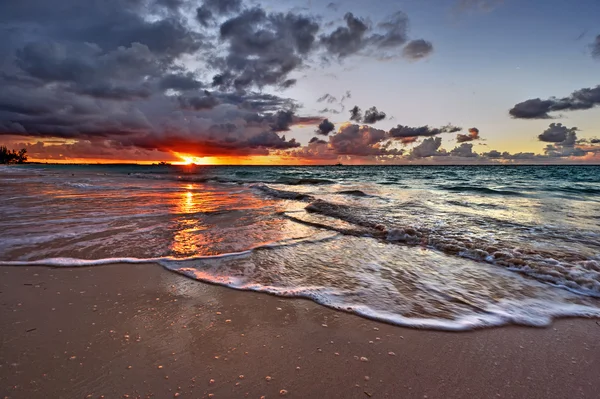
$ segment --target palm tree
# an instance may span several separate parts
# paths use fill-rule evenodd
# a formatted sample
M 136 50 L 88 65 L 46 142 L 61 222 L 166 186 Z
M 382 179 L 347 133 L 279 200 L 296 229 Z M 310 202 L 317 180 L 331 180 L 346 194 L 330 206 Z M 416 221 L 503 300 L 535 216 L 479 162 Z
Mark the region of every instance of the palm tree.
M 18 151 L 18 152 L 13 149 L 12 151 L 5 146 L 0 146 L 0 164 L 8 164 L 15 163 L 22 164 L 26 162 L 28 158 L 26 154 L 27 150 L 24 148 Z

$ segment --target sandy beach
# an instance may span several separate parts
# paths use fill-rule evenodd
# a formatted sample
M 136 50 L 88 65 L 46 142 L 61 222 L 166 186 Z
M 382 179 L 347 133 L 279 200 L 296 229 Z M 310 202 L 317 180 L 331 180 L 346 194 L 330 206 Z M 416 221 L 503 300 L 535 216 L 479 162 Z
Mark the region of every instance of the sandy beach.
M 288 299 L 200 283 L 168 271 L 155 264 L 115 265 L 85 268 L 2 267 L 0 290 L 0 398 L 234 398 L 238 397 L 343 398 L 538 398 L 595 397 L 599 389 L 600 345 L 597 339 L 600 327 L 596 320 L 576 319 L 559 320 L 547 329 L 508 327 L 457 333 L 416 330 L 387 325 L 329 309 L 306 300 Z

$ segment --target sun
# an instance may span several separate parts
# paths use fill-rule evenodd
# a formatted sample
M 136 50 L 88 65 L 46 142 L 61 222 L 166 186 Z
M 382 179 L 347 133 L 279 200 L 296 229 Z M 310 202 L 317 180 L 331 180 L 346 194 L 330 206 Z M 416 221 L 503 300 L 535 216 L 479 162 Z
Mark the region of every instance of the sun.
M 209 160 L 203 157 L 199 157 L 186 154 L 183 154 L 175 152 L 173 154 L 182 160 L 174 163 L 173 161 L 173 165 L 207 165 L 211 164 Z

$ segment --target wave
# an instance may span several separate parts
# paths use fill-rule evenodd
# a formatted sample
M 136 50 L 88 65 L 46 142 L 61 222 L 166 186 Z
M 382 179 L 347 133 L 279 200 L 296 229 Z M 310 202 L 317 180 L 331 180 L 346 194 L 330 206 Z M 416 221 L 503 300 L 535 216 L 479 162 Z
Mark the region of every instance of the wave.
M 310 195 L 292 191 L 280 190 L 272 188 L 263 184 L 258 184 L 250 186 L 272 197 L 281 199 L 285 199 L 303 201 L 310 201 L 314 200 L 314 197 Z
M 550 192 L 560 191 L 568 193 L 581 194 L 590 194 L 594 195 L 596 194 L 600 194 L 600 188 L 584 187 L 576 187 L 572 186 L 570 187 L 560 187 L 558 188 L 554 187 L 550 187 L 543 189 L 546 191 L 552 191 Z
M 453 200 L 449 200 L 445 202 L 451 205 L 459 206 L 467 208 L 475 208 L 473 207 L 488 209 L 506 209 L 506 208 L 500 205 L 496 204 L 474 203 L 463 201 Z
M 442 227 L 435 229 L 418 226 L 398 226 L 396 220 L 386 220 L 381 216 L 374 215 L 365 208 L 331 203 L 323 200 L 316 200 L 304 208 L 308 213 L 316 213 L 341 220 L 361 227 L 360 234 L 382 239 L 390 242 L 426 246 L 443 252 L 450 255 L 462 257 L 497 265 L 528 276 L 540 281 L 583 295 L 600 298 L 600 259 L 591 259 L 578 255 L 540 250 L 516 248 L 507 243 L 492 243 L 483 238 L 469 237 L 451 229 Z M 348 234 L 355 235 L 351 228 L 346 230 Z M 344 230 L 333 228 L 331 229 L 344 234 Z
M 600 309 L 585 302 L 579 302 L 567 293 L 563 295 L 555 292 L 538 292 L 540 283 L 492 274 L 503 281 L 516 284 L 517 293 L 507 292 L 507 297 L 495 298 L 488 286 L 480 287 L 483 293 L 470 296 L 458 275 L 447 276 L 446 284 L 439 287 L 435 273 L 428 278 L 420 274 L 418 268 L 400 275 L 411 289 L 405 290 L 390 289 L 391 282 L 379 275 L 391 272 L 376 259 L 370 264 L 364 260 L 377 255 L 377 246 L 371 246 L 371 240 L 358 239 L 343 241 L 338 234 L 314 239 L 300 238 L 281 243 L 265 245 L 241 252 L 178 259 L 170 257 L 152 258 L 111 258 L 91 260 L 68 258 L 57 258 L 23 262 L 0 262 L 2 266 L 89 267 L 120 263 L 135 264 L 155 263 L 168 270 L 196 280 L 240 290 L 262 292 L 284 297 L 309 299 L 331 308 L 387 323 L 415 328 L 457 331 L 505 325 L 511 323 L 545 327 L 556 317 L 576 316 L 587 317 L 600 317 Z M 325 275 L 325 280 L 313 280 L 323 272 L 320 268 L 306 267 L 322 256 L 331 255 L 320 262 L 336 267 L 330 260 L 339 256 L 334 252 L 325 252 L 327 247 L 314 247 L 333 240 L 335 247 L 345 252 L 352 251 L 348 263 L 331 272 L 340 273 L 352 281 Z M 477 271 L 477 265 L 472 262 L 463 266 Z M 392 251 L 392 259 L 406 251 Z M 461 269 L 454 264 L 448 264 L 447 268 L 454 270 Z M 411 309 L 413 305 L 423 309 L 417 312 Z M 427 306 L 432 304 L 441 308 L 432 309 Z M 523 292 L 534 296 L 520 297 Z M 310 254 L 320 254 L 311 259 Z M 270 267 L 271 262 L 276 268 Z
M 312 178 L 295 178 L 283 177 L 271 182 L 265 180 L 264 183 L 270 183 L 290 185 L 323 185 L 334 184 L 335 182 L 331 180 L 326 179 Z
M 458 186 L 441 186 L 439 187 L 445 190 L 455 192 L 470 192 L 484 194 L 492 195 L 515 196 L 525 196 L 525 194 L 516 191 L 508 190 L 502 190 L 485 187 L 467 186 L 460 185 Z

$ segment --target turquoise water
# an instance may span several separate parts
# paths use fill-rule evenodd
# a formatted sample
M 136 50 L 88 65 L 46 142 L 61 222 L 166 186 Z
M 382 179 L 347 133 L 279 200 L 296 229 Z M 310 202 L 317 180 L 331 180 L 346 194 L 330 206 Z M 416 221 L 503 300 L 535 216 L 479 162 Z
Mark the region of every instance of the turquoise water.
M 541 326 L 560 316 L 600 316 L 600 166 L 439 166 L 224 167 L 27 165 L 0 168 L 0 217 L 4 224 L 0 234 L 0 263 L 26 265 L 36 263 L 69 266 L 151 261 L 190 277 L 240 289 L 260 291 L 286 296 L 310 298 L 324 305 L 406 326 L 458 330 L 513 323 Z

